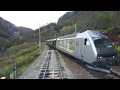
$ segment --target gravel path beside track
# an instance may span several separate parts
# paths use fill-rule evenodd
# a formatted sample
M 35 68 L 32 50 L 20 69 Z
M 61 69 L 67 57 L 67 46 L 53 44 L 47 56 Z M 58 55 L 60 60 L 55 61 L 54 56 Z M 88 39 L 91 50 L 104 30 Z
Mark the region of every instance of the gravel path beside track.
M 68 79 L 120 79 L 120 77 L 119 77 L 116 75 L 112 74 L 108 74 L 100 72 L 94 71 L 86 67 L 84 64 L 80 63 L 80 61 L 75 59 L 75 58 L 70 57 L 62 53 L 59 53 L 59 51 L 56 51 L 58 55 L 57 55 L 61 64 L 61 68 L 63 69 L 63 73 L 67 76 L 65 77 L 68 77 Z M 38 79 L 40 74 L 41 69 L 47 57 L 48 52 L 49 50 L 49 48 L 46 44 L 45 48 L 42 53 L 30 67 L 18 78 L 21 79 Z M 51 69 L 56 66 L 54 65 L 49 67 L 51 68 L 49 69 Z M 54 64 L 54 61 L 51 61 L 53 62 L 49 62 L 52 64 Z M 52 55 L 52 58 L 56 56 Z
M 69 57 L 64 54 L 61 53 L 61 57 L 62 56 L 64 61 L 66 64 L 66 65 L 71 71 L 76 79 L 120 79 L 120 76 L 110 73 L 110 74 L 105 73 L 92 70 L 86 67 L 84 64 L 80 63 L 80 61 L 75 59 L 76 58 Z
M 41 54 L 31 66 L 18 78 L 21 79 L 38 79 L 40 71 L 42 64 L 44 61 L 46 57 L 45 57 L 47 52 L 45 52 L 49 49 L 48 46 L 45 46 L 45 47 L 42 53 Z

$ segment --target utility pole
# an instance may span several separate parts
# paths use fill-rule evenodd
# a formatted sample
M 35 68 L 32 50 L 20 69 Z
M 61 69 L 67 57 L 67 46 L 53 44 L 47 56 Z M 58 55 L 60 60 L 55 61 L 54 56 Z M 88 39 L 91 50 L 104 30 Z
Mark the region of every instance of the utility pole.
M 10 75 L 10 79 L 16 79 L 16 51 L 13 55 L 13 71 Z
M 13 62 L 14 66 L 14 79 L 16 79 L 16 53 L 15 51 L 14 56 Z
M 40 49 L 39 54 L 41 53 L 41 34 L 40 27 L 40 23 L 39 26 L 39 51 Z
M 75 27 L 75 33 L 77 33 L 76 30 L 76 24 L 72 27 Z
M 75 34 L 76 32 L 76 23 L 75 25 Z

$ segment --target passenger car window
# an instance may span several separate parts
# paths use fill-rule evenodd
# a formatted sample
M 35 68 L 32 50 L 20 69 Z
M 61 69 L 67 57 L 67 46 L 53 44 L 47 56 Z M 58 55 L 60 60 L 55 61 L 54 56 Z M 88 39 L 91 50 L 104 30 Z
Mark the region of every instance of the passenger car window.
M 85 39 L 84 44 L 85 46 L 87 43 L 87 39 Z
M 90 45 L 90 43 L 91 42 L 87 41 L 86 45 Z

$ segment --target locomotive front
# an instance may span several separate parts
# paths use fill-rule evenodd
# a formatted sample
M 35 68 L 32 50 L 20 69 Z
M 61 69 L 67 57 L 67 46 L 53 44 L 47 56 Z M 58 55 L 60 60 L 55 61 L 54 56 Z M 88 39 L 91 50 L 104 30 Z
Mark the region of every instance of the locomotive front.
M 92 37 L 92 39 L 94 43 L 94 45 L 96 49 L 97 55 L 96 62 L 93 62 L 93 65 L 96 66 L 101 66 L 109 68 L 110 66 L 114 66 L 117 65 L 117 61 L 116 57 L 117 53 L 116 52 L 115 47 L 112 43 L 108 37 L 99 32 L 97 32 L 93 33 L 97 35 L 94 37 Z

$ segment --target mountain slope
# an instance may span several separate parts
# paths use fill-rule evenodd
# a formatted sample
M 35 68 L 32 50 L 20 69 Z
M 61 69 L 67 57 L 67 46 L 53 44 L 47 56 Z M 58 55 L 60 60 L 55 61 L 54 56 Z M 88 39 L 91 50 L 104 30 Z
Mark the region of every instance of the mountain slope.
M 80 13 L 80 11 L 76 11 L 72 12 L 68 12 L 66 13 L 58 19 L 57 25 L 60 26 L 64 26 L 65 25 L 70 24 L 70 23 L 73 18 L 74 17 Z
M 57 23 L 58 26 L 64 26 L 68 25 L 66 26 L 70 25 L 73 26 L 71 25 L 77 24 L 77 29 L 81 30 L 82 29 L 86 30 L 87 29 L 95 29 L 102 30 L 115 29 L 119 29 L 120 27 L 120 11 L 75 11 L 71 12 L 68 12 L 61 17 L 59 19 Z
M 22 36 L 25 34 L 34 31 L 32 29 L 24 27 L 18 27 L 16 26 L 12 23 L 6 20 L 1 17 L 0 18 L 0 53 L 4 51 L 8 48 L 14 45 L 16 45 L 24 42 L 26 40 L 23 40 L 25 36 Z
M 33 31 L 32 29 L 25 27 L 19 26 L 21 27 L 17 27 L 17 31 L 21 34 L 20 35 L 26 34 L 25 33 Z

